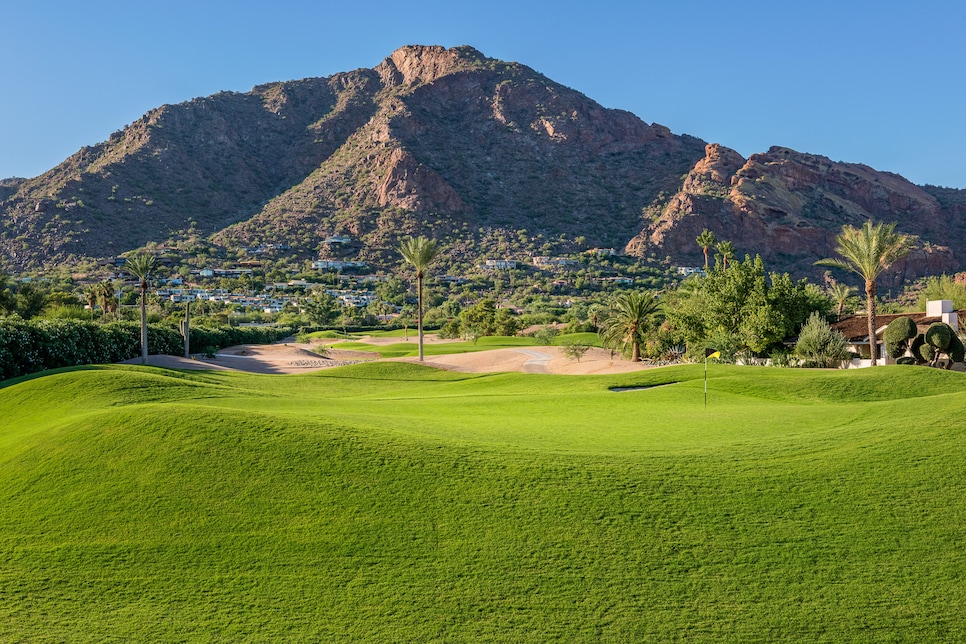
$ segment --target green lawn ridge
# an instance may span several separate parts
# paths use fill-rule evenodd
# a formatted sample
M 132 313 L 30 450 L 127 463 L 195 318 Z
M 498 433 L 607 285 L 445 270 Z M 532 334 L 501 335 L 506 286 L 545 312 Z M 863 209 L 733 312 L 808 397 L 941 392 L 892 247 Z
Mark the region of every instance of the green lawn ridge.
M 966 535 L 964 375 L 922 368 L 884 367 L 852 372 L 710 366 L 707 408 L 703 403 L 703 364 L 608 376 L 452 373 L 404 363 L 371 363 L 301 375 L 264 376 L 227 372 L 182 372 L 130 365 L 72 369 L 0 384 L 0 641 L 618 641 L 963 641 L 966 637 L 966 559 L 961 548 Z M 611 387 L 647 387 L 616 394 Z
M 432 356 L 474 352 L 498 349 L 541 346 L 539 341 L 533 337 L 519 336 L 485 336 L 479 338 L 475 343 L 469 340 L 437 343 L 424 343 L 424 356 Z M 411 333 L 410 340 L 386 345 L 374 345 L 363 341 L 334 343 L 331 347 L 341 349 L 378 352 L 382 358 L 413 357 L 418 356 L 418 339 L 415 333 Z M 575 342 L 600 347 L 600 338 L 594 333 L 577 333 L 558 336 L 554 338 L 553 345 L 559 346 L 571 342 Z M 396 337 L 395 335 L 383 336 L 381 337 Z

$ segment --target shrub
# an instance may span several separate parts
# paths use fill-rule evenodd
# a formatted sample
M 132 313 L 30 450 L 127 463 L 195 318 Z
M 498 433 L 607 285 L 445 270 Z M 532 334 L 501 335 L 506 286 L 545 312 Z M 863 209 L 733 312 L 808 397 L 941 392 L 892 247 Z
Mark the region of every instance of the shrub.
M 916 359 L 910 356 L 904 356 L 896 359 L 896 365 L 918 365 Z
M 534 332 L 533 336 L 541 345 L 550 346 L 556 337 L 560 334 L 560 330 L 558 328 L 551 326 L 547 326 Z
M 801 366 L 825 368 L 839 366 L 842 361 L 848 358 L 849 354 L 847 349 L 848 343 L 845 337 L 837 331 L 831 329 L 823 316 L 816 311 L 808 319 L 801 329 L 795 349 L 795 355 L 803 361 Z
M 581 359 L 591 347 L 587 344 L 577 341 L 569 341 L 561 345 L 561 350 L 568 359 L 575 360 L 579 363 Z
M 911 340 L 910 351 L 914 360 L 919 364 L 921 364 L 928 360 L 924 360 L 922 356 L 921 349 L 925 343 L 924 334 L 919 334 Z
M 948 349 L 949 356 L 952 362 L 963 362 L 966 357 L 966 348 L 958 335 L 952 333 Z
M 439 330 L 438 332 L 438 336 L 443 339 L 456 339 L 461 337 L 462 331 L 462 326 L 459 318 L 452 318 L 445 322 Z
M 949 325 L 941 322 L 931 324 L 924 334 L 926 343 L 937 349 L 944 350 L 948 347 L 952 336 L 954 335 Z
M 49 369 L 86 364 L 113 363 L 137 357 L 140 353 L 140 325 L 136 322 L 114 322 L 102 325 L 87 321 L 68 319 L 38 319 L 27 321 L 14 317 L 0 318 L 0 380 Z M 267 344 L 281 339 L 292 333 L 290 328 L 226 327 L 212 328 L 192 327 L 191 332 L 192 347 L 212 347 L 214 353 L 219 348 L 236 344 Z M 167 325 L 148 325 L 149 352 L 155 354 L 181 355 L 183 351 L 183 339 L 178 330 Z
M 887 327 L 883 335 L 888 355 L 892 358 L 898 358 L 904 355 L 909 348 L 911 339 L 915 338 L 918 334 L 917 326 L 911 318 L 903 316 L 892 321 Z

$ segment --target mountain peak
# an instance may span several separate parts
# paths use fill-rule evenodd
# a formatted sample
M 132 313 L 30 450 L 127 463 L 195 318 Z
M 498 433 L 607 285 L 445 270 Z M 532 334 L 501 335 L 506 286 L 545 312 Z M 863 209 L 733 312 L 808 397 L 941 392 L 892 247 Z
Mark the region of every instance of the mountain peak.
M 396 50 L 379 65 L 375 68 L 382 78 L 384 83 L 388 87 L 400 85 L 430 83 L 441 77 L 460 70 L 475 67 L 487 59 L 484 55 L 473 47 L 464 46 L 447 49 L 441 46 L 407 45 Z

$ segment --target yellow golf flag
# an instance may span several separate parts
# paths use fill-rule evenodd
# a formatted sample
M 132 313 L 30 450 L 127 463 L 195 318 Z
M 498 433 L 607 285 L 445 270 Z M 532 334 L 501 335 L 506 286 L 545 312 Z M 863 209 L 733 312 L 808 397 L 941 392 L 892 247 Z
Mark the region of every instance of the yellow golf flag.
M 720 358 L 720 351 L 709 348 L 705 349 L 706 358 Z

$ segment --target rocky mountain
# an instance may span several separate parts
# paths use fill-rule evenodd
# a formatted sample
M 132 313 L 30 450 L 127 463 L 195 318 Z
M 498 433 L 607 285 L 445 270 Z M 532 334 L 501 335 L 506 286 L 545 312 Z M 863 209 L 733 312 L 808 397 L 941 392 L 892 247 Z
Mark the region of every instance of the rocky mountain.
M 400 235 L 422 233 L 444 240 L 453 258 L 472 259 L 486 253 L 559 253 L 597 246 L 621 248 L 634 255 L 668 257 L 676 264 L 698 264 L 700 252 L 693 239 L 706 226 L 744 252 L 761 252 L 775 269 L 811 272 L 813 260 L 826 256 L 842 223 L 860 223 L 865 219 L 898 220 L 902 230 L 920 235 L 922 248 L 896 274 L 907 277 L 963 267 L 966 257 L 951 241 L 962 235 L 966 191 L 916 186 L 898 176 L 780 148 L 746 159 L 731 150 L 645 122 L 625 111 L 608 109 L 523 65 L 490 59 L 474 49 L 410 46 L 399 49 L 377 66 L 321 78 L 262 85 L 247 93 L 225 93 L 158 108 L 96 146 L 85 148 L 39 178 L 0 180 L 0 270 L 16 271 L 120 254 L 151 242 L 162 242 L 188 229 L 230 249 L 259 244 L 286 244 L 301 258 L 334 252 L 321 242 L 331 235 L 348 235 L 353 243 L 341 250 L 384 267 L 398 260 L 393 250 Z
M 800 274 L 815 274 L 814 261 L 832 255 L 835 239 L 843 224 L 860 225 L 867 220 L 898 222 L 898 230 L 920 237 L 916 249 L 888 272 L 883 281 L 895 287 L 907 279 L 961 269 L 966 258 L 957 243 L 966 228 L 964 201 L 966 191 L 916 186 L 900 176 L 857 164 L 834 162 L 825 157 L 801 153 L 775 146 L 767 152 L 745 159 L 735 151 L 717 144 L 708 144 L 705 155 L 684 178 L 680 190 L 668 201 L 650 207 L 651 221 L 628 245 L 628 250 L 638 255 L 656 247 L 680 262 L 702 263 L 702 251 L 695 245 L 695 238 L 705 227 L 715 232 L 718 238 L 732 240 L 739 253 L 761 253 L 767 263 Z

